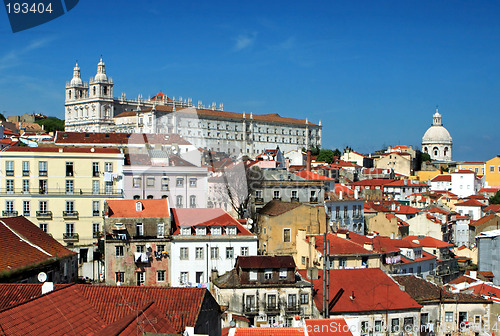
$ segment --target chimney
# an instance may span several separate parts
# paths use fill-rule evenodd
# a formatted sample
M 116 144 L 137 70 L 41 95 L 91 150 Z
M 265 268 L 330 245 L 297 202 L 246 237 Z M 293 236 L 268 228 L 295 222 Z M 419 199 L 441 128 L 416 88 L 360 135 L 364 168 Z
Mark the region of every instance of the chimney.
M 358 191 L 356 188 L 354 191 L 354 195 L 355 199 L 358 199 L 359 195 Z
M 373 251 L 373 243 L 367 242 L 366 241 L 363 245 L 363 246 L 366 250 Z
M 343 193 L 341 190 L 339 193 L 339 200 L 342 200 L 343 198 Z
M 307 152 L 306 165 L 306 169 L 307 171 L 311 171 L 311 150 L 308 149 Z

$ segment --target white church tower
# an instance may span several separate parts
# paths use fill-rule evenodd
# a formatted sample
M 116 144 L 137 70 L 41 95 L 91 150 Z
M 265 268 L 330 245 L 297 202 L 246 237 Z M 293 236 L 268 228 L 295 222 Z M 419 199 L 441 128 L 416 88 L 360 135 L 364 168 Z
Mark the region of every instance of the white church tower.
M 450 134 L 447 129 L 443 126 L 441 115 L 436 107 L 436 111 L 433 117 L 433 122 L 430 128 L 427 130 L 422 139 L 422 151 L 429 154 L 432 160 L 443 161 L 452 161 L 452 138 Z
M 109 126 L 113 124 L 114 109 L 113 96 L 113 83 L 112 79 L 107 77 L 105 69 L 105 65 L 101 57 L 97 67 L 97 72 L 95 76 L 91 78 L 89 83 L 83 83 L 81 79 L 80 69 L 77 62 L 73 70 L 73 77 L 70 82 L 66 84 L 65 113 L 65 131 L 93 132 L 105 132 L 109 130 Z

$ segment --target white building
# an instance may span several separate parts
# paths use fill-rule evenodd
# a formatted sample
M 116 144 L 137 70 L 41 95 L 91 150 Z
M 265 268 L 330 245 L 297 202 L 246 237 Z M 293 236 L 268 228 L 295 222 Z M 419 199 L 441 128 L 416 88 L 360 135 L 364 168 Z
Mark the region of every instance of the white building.
M 450 173 L 451 177 L 451 192 L 455 194 L 461 198 L 467 197 L 471 195 L 475 195 L 478 190 L 480 186 L 477 182 L 476 175 L 473 171 L 469 170 L 458 170 Z
M 430 182 L 430 188 L 431 190 L 442 191 L 440 190 L 451 191 L 452 189 L 452 178 L 450 174 L 442 174 L 434 177 Z
M 175 230 L 172 237 L 171 248 L 171 260 L 180 262 L 171 265 L 171 286 L 193 286 L 199 284 L 212 283 L 212 273 L 220 275 L 233 269 L 235 261 L 238 256 L 252 256 L 257 255 L 257 247 L 258 241 L 257 236 L 253 234 L 241 224 L 222 209 L 172 209 Z
M 436 108 L 436 112 L 433 116 L 433 122 L 431 126 L 425 133 L 422 139 L 422 152 L 429 154 L 432 160 L 445 161 L 452 161 L 452 138 L 447 129 L 442 125 L 441 115 Z
M 466 201 L 460 202 L 455 204 L 455 210 L 462 215 L 469 216 L 471 220 L 475 221 L 476 220 L 480 219 L 483 215 L 483 209 L 487 206 L 475 199 L 467 199 Z
M 97 74 L 87 83 L 82 82 L 78 63 L 73 69 L 73 78 L 66 85 L 65 116 L 65 131 L 92 132 L 156 133 L 177 133 L 196 146 L 209 150 L 229 153 L 233 156 L 245 155 L 254 156 L 270 147 L 279 146 L 283 152 L 321 145 L 321 122 L 314 124 L 307 120 L 281 117 L 277 114 L 267 114 L 263 115 L 228 112 L 224 111 L 222 103 L 218 108 L 215 103 L 208 107 L 199 102 L 197 106 L 193 105 L 191 99 L 186 100 L 171 98 L 161 93 L 145 100 L 140 96 L 135 100 L 126 99 L 124 94 L 119 98 L 113 98 L 113 80 L 106 75 L 104 62 L 101 60 L 98 65 Z

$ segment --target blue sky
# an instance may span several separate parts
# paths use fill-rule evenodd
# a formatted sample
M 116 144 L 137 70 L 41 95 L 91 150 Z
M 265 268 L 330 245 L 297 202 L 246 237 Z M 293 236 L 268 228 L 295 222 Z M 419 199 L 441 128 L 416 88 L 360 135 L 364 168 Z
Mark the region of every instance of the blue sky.
M 365 154 L 388 145 L 404 144 L 418 146 L 425 131 L 429 127 L 437 104 L 454 142 L 454 160 L 486 160 L 500 153 L 498 146 L 500 71 L 500 2 L 388 1 L 270 1 L 104 1 L 84 0 L 64 16 L 29 30 L 12 34 L 4 8 L 0 9 L 0 112 L 9 115 L 37 112 L 62 118 L 64 113 L 64 84 L 71 79 L 75 59 L 79 61 L 84 81 L 94 75 L 99 57 L 103 55 L 108 75 L 114 79 L 116 97 L 125 92 L 129 98 L 152 95 L 161 90 L 170 96 L 188 98 L 208 104 L 224 102 L 225 111 L 271 113 L 323 122 L 323 147 L 343 149 L 347 145 Z

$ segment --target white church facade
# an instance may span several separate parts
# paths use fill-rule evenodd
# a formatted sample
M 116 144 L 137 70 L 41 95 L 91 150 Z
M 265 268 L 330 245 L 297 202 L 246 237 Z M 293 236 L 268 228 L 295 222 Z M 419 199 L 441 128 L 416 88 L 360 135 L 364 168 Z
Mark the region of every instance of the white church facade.
M 97 73 L 87 84 L 82 81 L 78 63 L 73 70 L 73 78 L 66 85 L 65 114 L 65 130 L 76 132 L 112 132 L 135 133 L 177 133 L 197 147 L 212 151 L 225 152 L 233 156 L 246 155 L 253 157 L 266 149 L 279 147 L 284 152 L 321 145 L 321 122 L 315 124 L 303 119 L 288 118 L 275 114 L 249 114 L 224 111 L 222 103 L 217 107 L 215 103 L 208 107 L 203 106 L 201 102 L 194 106 L 191 99 L 186 100 L 171 98 L 160 92 L 152 98 L 144 99 L 140 96 L 135 100 L 127 99 L 124 93 L 120 98 L 113 98 L 113 80 L 106 75 L 104 63 L 101 58 L 97 68 Z

